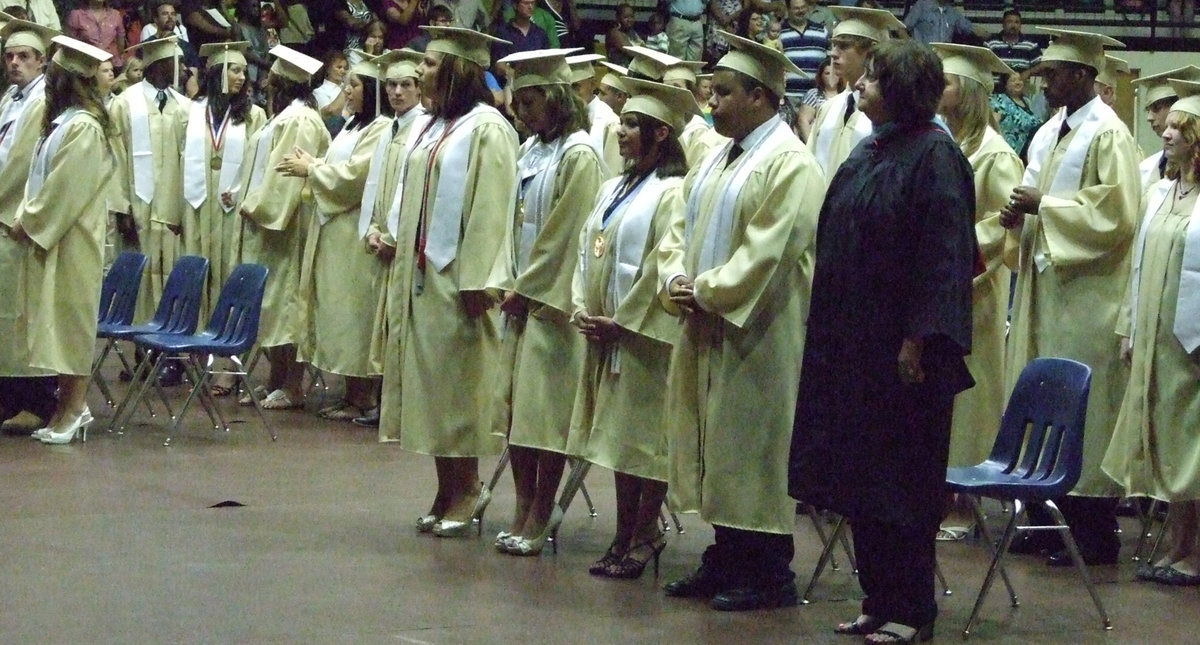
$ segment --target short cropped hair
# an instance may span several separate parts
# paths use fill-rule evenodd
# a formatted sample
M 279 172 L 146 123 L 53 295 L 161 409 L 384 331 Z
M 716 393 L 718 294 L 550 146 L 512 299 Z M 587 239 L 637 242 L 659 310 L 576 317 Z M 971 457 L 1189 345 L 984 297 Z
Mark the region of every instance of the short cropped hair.
M 931 48 L 915 40 L 890 40 L 877 44 L 866 63 L 866 77 L 878 82 L 885 106 L 896 122 L 903 123 L 918 123 L 930 121 L 935 114 L 946 84 L 941 61 Z

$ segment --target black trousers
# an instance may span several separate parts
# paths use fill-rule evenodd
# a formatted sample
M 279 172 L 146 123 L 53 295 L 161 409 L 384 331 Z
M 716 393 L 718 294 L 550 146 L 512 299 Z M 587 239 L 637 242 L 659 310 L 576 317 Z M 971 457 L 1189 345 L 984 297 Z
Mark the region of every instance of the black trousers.
M 899 525 L 868 519 L 850 521 L 853 534 L 854 549 L 859 569 L 859 582 L 866 596 L 862 604 L 862 613 L 877 618 L 917 628 L 933 621 L 937 615 L 936 593 L 934 580 L 936 559 L 935 543 L 938 522 L 922 522 Z
M 44 419 L 49 420 L 57 406 L 57 377 L 0 377 L 0 409 L 10 417 L 22 411 L 29 411 Z
M 746 530 L 714 524 L 715 543 L 707 548 L 702 556 L 702 563 L 705 569 L 718 577 L 726 589 L 750 587 L 771 587 L 780 586 L 794 580 L 794 574 L 789 567 L 794 554 L 794 543 L 792 534 L 780 534 Z
M 1081 552 L 1094 554 L 1120 550 L 1120 541 L 1116 533 L 1118 526 L 1116 516 L 1117 498 L 1067 496 L 1053 501 L 1061 511 Z M 1039 504 L 1030 504 L 1028 513 L 1031 525 L 1050 525 L 1054 523 L 1049 513 Z M 1056 550 L 1065 546 L 1058 546 L 1059 542 L 1055 539 Z

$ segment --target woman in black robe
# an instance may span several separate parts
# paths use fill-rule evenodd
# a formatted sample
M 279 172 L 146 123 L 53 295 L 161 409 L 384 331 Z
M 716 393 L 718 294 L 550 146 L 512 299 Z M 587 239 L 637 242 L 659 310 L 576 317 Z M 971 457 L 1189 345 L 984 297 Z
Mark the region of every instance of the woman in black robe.
M 865 598 L 859 618 L 836 628 L 839 633 L 865 634 L 867 643 L 910 642 L 930 638 L 937 611 L 934 588 L 935 538 L 943 508 L 953 396 L 973 384 L 962 358 L 970 348 L 972 279 L 977 251 L 973 223 L 974 193 L 971 167 L 951 137 L 931 121 L 944 87 L 943 66 L 932 51 L 909 40 L 878 44 L 857 87 L 861 95 L 858 107 L 873 121 L 874 133 L 859 144 L 835 175 L 820 213 L 814 280 L 790 462 L 790 493 L 796 498 L 846 516 L 852 529 Z

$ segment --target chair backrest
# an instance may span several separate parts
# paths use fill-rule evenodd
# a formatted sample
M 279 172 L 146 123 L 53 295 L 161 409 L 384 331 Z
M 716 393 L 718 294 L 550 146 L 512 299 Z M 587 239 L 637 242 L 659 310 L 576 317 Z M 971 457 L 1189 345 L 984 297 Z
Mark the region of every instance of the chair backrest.
M 1049 498 L 1065 495 L 1074 487 L 1080 477 L 1086 414 L 1091 382 L 1091 369 L 1085 364 L 1063 358 L 1039 358 L 1030 362 L 1024 369 L 1009 399 L 994 446 L 988 460 L 1009 474 L 1038 485 L 1039 492 Z
M 198 326 L 199 312 L 210 261 L 200 256 L 181 256 L 175 263 L 164 287 L 164 291 L 153 318 L 152 323 L 158 326 L 161 333 L 180 334 L 187 335 L 194 334 Z
M 100 324 L 127 325 L 133 321 L 142 278 L 147 262 L 146 256 L 135 252 L 127 251 L 121 253 L 115 260 L 103 279 L 98 319 Z
M 222 288 L 218 301 L 214 307 L 205 333 L 213 335 L 214 341 L 228 346 L 229 354 L 242 354 L 256 344 L 268 270 L 265 266 L 254 264 L 241 264 L 236 267 Z

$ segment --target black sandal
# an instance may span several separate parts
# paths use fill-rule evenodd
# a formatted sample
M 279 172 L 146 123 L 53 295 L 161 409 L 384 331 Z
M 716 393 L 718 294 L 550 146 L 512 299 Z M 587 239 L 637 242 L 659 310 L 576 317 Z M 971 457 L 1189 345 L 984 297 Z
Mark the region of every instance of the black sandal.
M 588 570 L 591 575 L 598 576 L 604 576 L 609 567 L 615 565 L 621 561 L 625 554 L 625 550 L 618 550 L 618 544 L 614 541 L 608 548 L 604 555 L 590 566 Z

